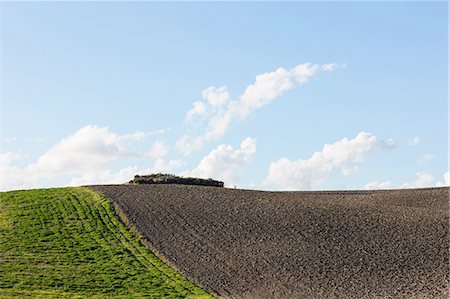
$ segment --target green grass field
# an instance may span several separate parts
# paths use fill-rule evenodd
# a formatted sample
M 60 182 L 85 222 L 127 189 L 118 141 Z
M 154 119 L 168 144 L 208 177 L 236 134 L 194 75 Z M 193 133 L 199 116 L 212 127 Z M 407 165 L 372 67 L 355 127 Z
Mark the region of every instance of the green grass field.
M 166 265 L 140 242 L 140 238 L 120 221 L 112 205 L 108 200 L 85 187 L 6 192 L 0 193 L 0 298 L 143 298 L 214 298 Z

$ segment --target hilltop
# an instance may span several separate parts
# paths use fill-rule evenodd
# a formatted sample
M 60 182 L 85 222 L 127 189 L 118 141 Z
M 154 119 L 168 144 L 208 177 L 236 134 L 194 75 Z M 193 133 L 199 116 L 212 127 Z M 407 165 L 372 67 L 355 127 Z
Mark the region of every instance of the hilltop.
M 135 175 L 134 179 L 129 182 L 129 184 L 169 184 L 192 185 L 211 186 L 216 187 L 224 187 L 224 182 L 212 179 L 212 178 L 207 179 L 188 177 L 182 177 L 169 174 L 155 173 L 157 174 L 143 175 Z

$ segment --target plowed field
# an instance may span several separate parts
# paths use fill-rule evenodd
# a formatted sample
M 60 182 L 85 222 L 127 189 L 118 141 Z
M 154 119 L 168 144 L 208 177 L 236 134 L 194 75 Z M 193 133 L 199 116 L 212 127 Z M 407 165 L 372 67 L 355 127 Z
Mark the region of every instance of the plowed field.
M 152 246 L 183 273 L 206 288 L 228 298 L 448 298 L 448 234 L 449 188 L 380 191 L 288 192 L 267 192 L 195 186 L 165 185 L 112 185 L 90 187 L 102 192 L 121 208 L 130 221 Z

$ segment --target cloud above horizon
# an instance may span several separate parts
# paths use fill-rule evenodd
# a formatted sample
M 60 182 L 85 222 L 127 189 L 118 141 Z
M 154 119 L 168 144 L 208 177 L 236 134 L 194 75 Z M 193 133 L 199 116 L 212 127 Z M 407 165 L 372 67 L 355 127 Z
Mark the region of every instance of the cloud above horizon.
M 433 186 L 434 179 L 435 179 L 433 175 L 432 174 L 428 172 L 427 172 L 420 171 L 416 172 L 417 179 L 415 181 L 401 185 L 400 188 L 404 189 L 407 188 L 418 188 L 429 187 Z
M 258 109 L 280 97 L 283 93 L 297 86 L 305 83 L 320 71 L 332 71 L 339 66 L 334 63 L 320 65 L 318 64 L 304 63 L 296 66 L 290 69 L 280 67 L 274 71 L 257 75 L 254 83 L 248 85 L 238 100 L 232 100 L 226 86 L 217 87 L 211 86 L 205 89 L 202 93 L 202 99 L 193 103 L 193 107 L 187 111 L 185 119 L 189 129 L 194 132 L 185 133 L 176 143 L 176 148 L 186 155 L 190 154 L 201 149 L 205 143 L 218 140 L 223 136 L 233 121 L 246 118 Z
M 286 158 L 282 158 L 270 164 L 267 177 L 264 182 L 278 187 L 283 190 L 307 190 L 319 187 L 323 180 L 333 172 L 338 171 L 343 175 L 347 175 L 358 170 L 357 164 L 362 163 L 367 156 L 380 145 L 375 135 L 365 132 L 360 132 L 355 138 L 349 139 L 346 137 L 332 144 L 325 144 L 321 151 L 316 151 L 308 160 L 301 159 L 293 161 Z
M 436 187 L 439 187 L 450 186 L 450 171 L 446 171 L 443 175 L 443 180 L 436 183 Z
M 227 186 L 231 186 L 236 185 L 239 181 L 237 173 L 247 164 L 248 164 L 256 152 L 256 140 L 252 138 L 247 138 L 242 141 L 239 148 L 235 149 L 229 145 L 220 145 L 203 158 L 197 166 L 190 171 L 183 172 L 180 174 L 187 176 L 191 176 L 208 179 L 209 178 L 214 178 L 222 180 L 226 183 Z
M 88 125 L 81 128 L 71 135 L 62 139 L 43 154 L 36 161 L 22 167 L 13 164 L 24 158 L 20 155 L 11 153 L 5 153 L 1 155 L 1 190 L 28 188 L 39 186 L 39 181 L 48 180 L 65 176 L 73 176 L 69 185 L 95 183 L 114 183 L 127 181 L 135 174 L 150 171 L 171 171 L 184 164 L 179 160 L 166 160 L 162 158 L 168 151 L 165 145 L 159 140 L 155 141 L 147 153 L 136 152 L 128 148 L 135 143 L 143 143 L 150 136 L 164 133 L 165 129 L 151 132 L 139 132 L 121 135 L 112 132 L 106 127 L 101 127 L 93 125 Z M 148 158 L 156 159 L 152 167 L 139 170 L 137 166 L 131 166 L 115 171 L 108 168 L 110 162 L 125 159 L 145 159 Z
M 369 182 L 362 188 L 368 190 L 387 189 L 391 189 L 398 188 L 402 189 L 411 188 L 418 188 L 441 187 L 445 187 L 450 186 L 450 171 L 446 171 L 442 176 L 442 180 L 436 182 L 433 174 L 428 171 L 419 171 L 415 173 L 416 178 L 417 177 L 415 181 L 405 183 L 399 186 L 390 181 L 381 182 L 375 181 Z
M 394 183 L 390 181 L 381 182 L 375 181 L 373 181 L 368 183 L 362 188 L 366 190 L 387 189 L 390 189 L 394 187 Z
M 257 75 L 254 82 L 247 86 L 239 97 L 233 100 L 226 86 L 217 87 L 211 86 L 203 90 L 201 100 L 194 102 L 192 106 L 185 114 L 185 122 L 187 130 L 174 144 L 170 145 L 160 138 L 150 140 L 150 136 L 164 134 L 168 129 L 145 132 L 141 131 L 128 134 L 118 134 L 105 127 L 90 125 L 84 126 L 52 146 L 34 161 L 23 166 L 24 156 L 8 152 L 1 155 L 2 175 L 1 190 L 38 187 L 43 180 L 48 181 L 62 177 L 67 178 L 71 185 L 122 183 L 128 181 L 136 174 L 143 174 L 155 172 L 178 172 L 178 174 L 223 180 L 228 187 L 240 183 L 239 172 L 248 165 L 256 154 L 256 139 L 249 137 L 243 140 L 237 148 L 226 144 L 220 144 L 198 159 L 194 165 L 188 163 L 192 153 L 201 150 L 206 143 L 220 140 L 234 122 L 246 119 L 262 107 L 276 100 L 289 90 L 306 83 L 320 72 L 330 72 L 339 67 L 336 63 L 318 64 L 304 63 L 289 69 L 280 67 L 274 71 Z M 380 140 L 370 133 L 361 131 L 352 139 L 346 137 L 331 144 L 325 144 L 321 150 L 313 153 L 310 158 L 294 160 L 284 157 L 270 163 L 266 177 L 251 184 L 261 187 L 274 186 L 282 190 L 306 190 L 320 187 L 329 176 L 336 174 L 346 176 L 358 171 L 358 167 L 374 150 L 394 150 L 397 146 L 397 142 L 391 138 Z M 402 188 L 414 188 L 449 185 L 450 173 L 444 173 L 442 180 L 437 181 L 431 172 L 418 171 L 416 181 L 396 185 Z M 388 189 L 396 186 L 392 181 L 371 181 L 363 189 Z M 434 159 L 434 155 L 426 154 L 420 157 L 418 161 L 423 164 Z M 407 142 L 415 146 L 421 143 L 421 139 L 417 136 Z M 125 161 L 129 164 L 120 164 L 111 165 L 115 162 Z M 190 170 L 180 171 L 183 167 Z
M 175 147 L 184 154 L 185 158 L 165 159 L 170 147 L 162 140 L 155 140 L 146 152 L 133 150 L 132 144 L 144 143 L 150 135 L 165 133 L 165 129 L 152 132 L 138 132 L 122 135 L 114 133 L 106 127 L 87 125 L 52 146 L 35 161 L 24 167 L 13 166 L 12 160 L 8 155 L 8 162 L 2 171 L 8 175 L 21 173 L 28 185 L 33 186 L 42 179 L 50 180 L 62 176 L 73 176 L 69 184 L 108 183 L 121 182 L 133 173 L 161 171 L 173 171 L 184 166 L 188 155 L 202 148 L 205 143 L 220 140 L 234 121 L 243 120 L 260 108 L 270 103 L 292 88 L 305 83 L 319 72 L 331 72 L 339 66 L 333 63 L 320 65 L 319 64 L 303 63 L 289 69 L 280 67 L 273 71 L 257 75 L 254 82 L 246 87 L 237 100 L 232 99 L 226 86 L 217 87 L 211 86 L 202 91 L 202 100 L 195 102 L 185 115 L 185 121 L 190 131 L 177 140 Z M 200 160 L 199 164 L 186 173 L 202 177 L 214 177 L 225 180 L 229 185 L 239 182 L 236 172 L 249 162 L 251 158 L 256 152 L 256 142 L 254 138 L 246 138 L 236 150 L 232 146 L 223 144 L 218 146 Z M 127 159 L 153 159 L 153 166 L 142 168 L 132 165 L 115 171 L 109 168 L 112 162 Z M 12 182 L 7 182 L 2 188 L 11 188 Z
M 104 128 L 92 125 L 87 125 L 68 137 L 64 138 L 58 143 L 53 146 L 39 158 L 37 162 L 28 166 L 28 170 L 32 173 L 40 173 L 44 176 L 48 176 L 52 177 L 58 175 L 71 174 L 75 174 L 93 171 L 102 167 L 108 162 L 120 158 L 127 158 L 140 156 L 138 154 L 128 150 L 123 146 L 123 141 L 141 140 L 145 137 L 145 133 L 141 132 L 121 136 L 112 132 L 106 127 Z
M 172 172 L 186 165 L 186 159 L 165 159 L 168 149 L 166 144 L 160 140 L 154 141 L 149 151 L 140 153 L 130 150 L 127 146 L 134 142 L 141 142 L 151 134 L 139 132 L 131 134 L 121 135 L 112 132 L 106 127 L 90 125 L 83 127 L 54 145 L 34 162 L 22 167 L 14 163 L 25 158 L 21 154 L 5 153 L 1 155 L 2 173 L 2 190 L 33 188 L 39 186 L 39 181 L 66 175 L 72 176 L 69 185 L 124 183 L 137 174 L 143 174 L 155 172 Z M 362 163 L 369 154 L 377 149 L 384 150 L 393 148 L 385 145 L 396 144 L 393 139 L 380 140 L 370 133 L 360 132 L 354 139 L 344 138 L 332 144 L 325 144 L 321 151 L 315 152 L 309 159 L 293 161 L 286 158 L 282 158 L 270 164 L 268 174 L 261 187 L 272 185 L 284 190 L 303 190 L 320 187 L 324 179 L 333 173 L 340 173 L 345 176 L 358 170 L 358 164 Z M 248 164 L 256 153 L 256 140 L 250 137 L 243 140 L 238 148 L 234 148 L 230 145 L 221 144 L 204 156 L 192 170 L 182 171 L 177 174 L 208 178 L 213 177 L 224 181 L 228 187 L 239 184 L 239 172 Z M 450 185 L 450 171 L 445 172 L 440 181 L 436 181 L 434 176 L 430 172 L 418 171 L 416 180 L 398 186 L 402 188 L 442 187 Z M 126 158 L 137 159 L 149 159 L 153 161 L 150 167 L 142 168 L 135 165 L 113 170 L 109 168 L 109 162 Z M 396 188 L 392 181 L 379 182 L 373 181 L 366 184 L 363 188 L 368 190 Z

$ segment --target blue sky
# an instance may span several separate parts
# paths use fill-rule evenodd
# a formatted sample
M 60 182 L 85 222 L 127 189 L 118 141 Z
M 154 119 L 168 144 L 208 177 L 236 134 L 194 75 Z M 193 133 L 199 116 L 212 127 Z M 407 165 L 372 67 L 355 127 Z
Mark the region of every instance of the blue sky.
M 158 171 L 223 179 L 227 184 L 245 188 L 275 190 L 392 188 L 434 186 L 448 183 L 448 74 L 448 10 L 446 2 L 284 2 L 192 2 L 90 2 L 2 2 L 2 190 L 98 183 L 116 183 L 130 180 L 134 174 Z

